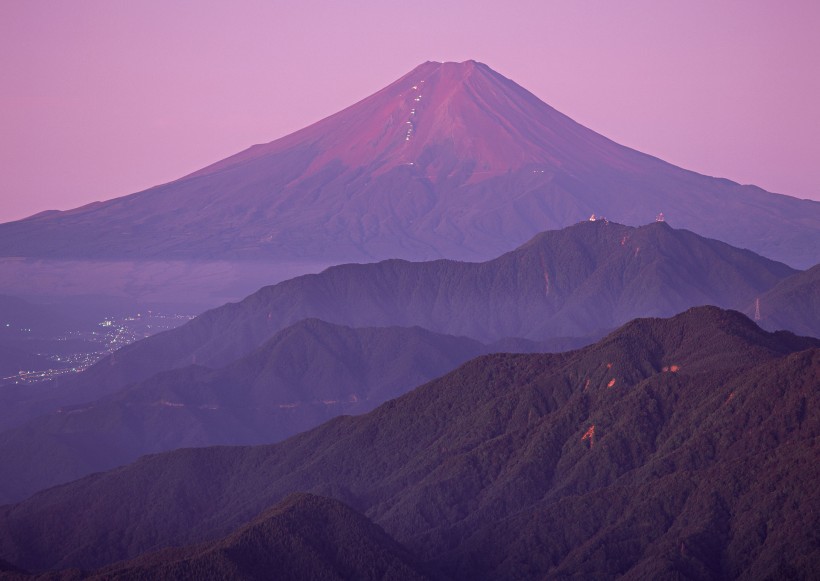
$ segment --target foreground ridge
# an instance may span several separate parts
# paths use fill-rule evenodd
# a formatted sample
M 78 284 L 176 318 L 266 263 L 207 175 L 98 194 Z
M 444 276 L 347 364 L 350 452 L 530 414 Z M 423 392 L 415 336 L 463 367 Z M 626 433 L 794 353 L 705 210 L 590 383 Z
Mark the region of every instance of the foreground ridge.
M 787 577 L 808 579 L 818 565 L 815 534 L 820 516 L 815 447 L 820 430 L 817 384 L 820 379 L 820 340 L 763 331 L 741 313 L 702 306 L 668 319 L 637 319 L 591 346 L 570 353 L 531 355 L 498 354 L 481 357 L 363 416 L 339 418 L 275 446 L 193 449 L 146 457 L 134 464 L 40 493 L 22 503 L 0 509 L 0 558 L 30 569 L 73 566 L 93 568 L 164 545 L 195 542 L 227 535 L 294 491 L 307 490 L 337 498 L 360 511 L 413 553 L 452 579 L 536 578 L 578 575 L 635 578 L 681 576 L 687 578 Z M 150 540 L 138 531 L 151 530 Z

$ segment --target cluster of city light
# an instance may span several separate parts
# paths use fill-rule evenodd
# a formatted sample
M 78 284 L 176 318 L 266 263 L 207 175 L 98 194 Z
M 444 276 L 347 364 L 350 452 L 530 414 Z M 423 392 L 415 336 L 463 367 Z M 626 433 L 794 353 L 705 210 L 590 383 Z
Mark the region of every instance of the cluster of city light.
M 51 338 L 56 341 L 81 340 L 89 343 L 89 351 L 67 354 L 37 353 L 56 364 L 53 368 L 37 370 L 20 370 L 17 374 L 0 378 L 0 383 L 26 384 L 40 382 L 83 371 L 101 359 L 124 346 L 156 333 L 176 327 L 193 318 L 189 315 L 159 313 L 149 311 L 123 317 L 106 317 L 97 325 L 101 330 L 83 331 L 70 331 L 65 335 Z

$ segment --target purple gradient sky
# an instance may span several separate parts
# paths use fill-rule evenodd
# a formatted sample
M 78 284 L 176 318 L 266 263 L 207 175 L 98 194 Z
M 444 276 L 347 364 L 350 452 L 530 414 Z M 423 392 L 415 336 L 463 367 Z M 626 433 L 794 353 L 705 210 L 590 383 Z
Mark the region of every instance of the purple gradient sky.
M 496 1 L 358 0 L 351 2 L 232 0 L 78 0 L 72 1 L 4 0 L 0 5 L 0 221 L 15 219 L 46 209 L 63 209 L 131 193 L 181 176 L 256 143 L 273 140 L 358 101 L 427 60 L 480 60 L 583 124 L 619 142 L 687 168 L 792 195 L 820 200 L 820 1 L 694 0 L 683 2 L 583 0 L 500 2 Z

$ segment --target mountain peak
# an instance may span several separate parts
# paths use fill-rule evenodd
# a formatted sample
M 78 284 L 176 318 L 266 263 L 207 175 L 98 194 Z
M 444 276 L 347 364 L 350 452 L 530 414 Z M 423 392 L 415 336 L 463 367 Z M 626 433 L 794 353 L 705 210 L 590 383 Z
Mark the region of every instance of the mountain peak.
M 411 71 L 410 75 L 415 74 L 424 74 L 429 71 L 419 70 L 425 68 L 439 71 L 444 77 L 456 80 L 464 80 L 474 73 L 475 71 L 480 69 L 486 72 L 494 73 L 491 68 L 484 64 L 471 59 L 462 62 L 450 61 L 445 61 L 441 62 L 435 61 L 428 61 L 422 65 Z
M 602 340 L 600 344 L 605 346 L 620 345 L 631 349 L 638 344 L 645 353 L 655 353 L 656 361 L 666 359 L 691 371 L 707 368 L 714 369 L 735 367 L 771 357 L 777 357 L 793 352 L 820 346 L 820 340 L 810 337 L 801 337 L 787 331 L 769 332 L 762 329 L 744 314 L 734 310 L 705 305 L 690 308 L 670 318 L 637 318 L 622 326 Z
M 409 73 L 410 74 L 421 72 L 425 68 L 444 68 L 452 70 L 471 71 L 478 67 L 482 67 L 486 69 L 491 70 L 488 66 L 473 59 L 469 59 L 464 61 L 426 61 L 418 66 Z
M 377 176 L 399 166 L 405 166 L 418 178 L 431 180 L 433 184 L 456 176 L 461 181 L 478 181 L 527 166 L 537 165 L 542 173 L 545 168 L 563 165 L 558 152 L 579 139 L 603 138 L 575 123 L 539 100 L 525 89 L 499 74 L 483 63 L 469 60 L 461 62 L 425 62 L 380 91 L 332 116 L 284 138 L 247 150 L 192 175 L 205 175 L 261 157 L 273 155 L 295 146 L 321 151 L 305 173 L 310 175 L 336 161 L 350 167 L 372 166 Z
M 123 198 L 0 226 L 0 255 L 90 258 L 276 258 L 283 261 L 347 262 L 387 258 L 484 260 L 522 243 L 541 230 L 561 228 L 597 213 L 630 226 L 647 222 L 663 210 L 678 226 L 797 265 L 810 266 L 817 262 L 820 203 L 769 194 L 756 188 L 694 174 L 618 144 L 571 120 L 519 85 L 479 61 L 425 62 L 370 96 L 314 124 L 269 143 L 257 145 L 174 182 Z

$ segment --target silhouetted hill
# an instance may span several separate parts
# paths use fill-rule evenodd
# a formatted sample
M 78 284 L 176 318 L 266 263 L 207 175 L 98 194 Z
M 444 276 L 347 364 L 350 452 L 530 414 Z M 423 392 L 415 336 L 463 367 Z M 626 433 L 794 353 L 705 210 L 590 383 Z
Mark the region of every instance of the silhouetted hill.
M 491 348 L 471 339 L 436 334 L 419 328 L 373 328 L 351 329 L 313 319 L 300 322 L 280 332 L 253 353 L 217 371 L 194 365 L 162 373 L 99 401 L 67 407 L 0 434 L 0 465 L 4 466 L 4 477 L 0 482 L 0 504 L 21 500 L 38 490 L 133 461 L 141 455 L 192 446 L 274 443 L 339 415 L 363 413 L 390 399 L 449 371 L 470 358 L 489 352 Z M 538 344 L 522 345 L 534 350 Z
M 518 85 L 479 62 L 426 63 L 366 99 L 315 124 L 270 143 L 258 145 L 173 182 L 127 196 L 66 211 L 44 213 L 0 226 L 0 256 L 89 259 L 205 259 L 356 262 L 389 258 L 486 260 L 546 229 L 565 227 L 594 213 L 631 225 L 644 224 L 662 210 L 679 226 L 805 268 L 820 261 L 820 203 L 769 193 L 759 188 L 696 174 L 617 144 L 567 118 Z
M 298 493 L 290 496 L 277 505 L 266 510 L 253 520 L 225 538 L 195 546 L 167 549 L 94 571 L 72 570 L 35 577 L 57 581 L 88 579 L 148 580 L 220 580 L 229 579 L 258 580 L 281 579 L 340 580 L 427 580 L 441 578 L 426 571 L 413 556 L 380 528 L 365 517 L 338 501 L 309 494 Z M 8 564 L 0 561 L 0 573 L 8 571 L 8 578 L 24 580 L 35 578 Z
M 760 314 L 761 318 L 757 323 L 768 330 L 787 329 L 799 334 L 820 337 L 820 263 L 808 270 L 794 274 L 781 282 L 769 291 L 759 297 Z M 751 317 L 755 315 L 755 302 L 743 309 L 745 313 Z
M 422 263 L 391 260 L 373 264 L 353 264 L 330 268 L 320 274 L 303 276 L 261 289 L 239 303 L 231 303 L 207 312 L 180 328 L 134 343 L 105 358 L 78 377 L 62 380 L 55 386 L 0 394 L 0 430 L 6 430 L 58 407 L 92 401 L 159 372 L 194 364 L 219 368 L 251 352 L 278 331 L 302 319 L 314 317 L 341 325 L 422 327 L 440 333 L 470 337 L 488 343 L 512 337 L 541 341 L 554 338 L 595 338 L 637 316 L 669 316 L 695 305 L 712 304 L 722 307 L 744 306 L 795 270 L 743 250 L 656 222 L 636 229 L 606 221 L 584 222 L 562 230 L 545 232 L 518 249 L 486 263 L 466 263 L 444 260 Z
M 410 554 L 380 528 L 358 513 L 338 501 L 307 494 L 294 494 L 224 539 L 195 547 L 165 550 L 95 572 L 97 576 L 121 579 L 189 579 L 193 580 L 222 579 L 300 579 L 323 580 L 425 580 L 431 578 Z
M 132 465 L 45 491 L 21 503 L 0 509 L 0 556 L 23 567 L 95 567 L 161 546 L 220 538 L 296 490 L 335 497 L 363 513 L 411 551 L 453 579 L 562 578 L 580 574 L 597 578 L 811 578 L 820 565 L 817 541 L 820 510 L 816 445 L 820 430 L 820 341 L 784 333 L 765 333 L 740 313 L 704 306 L 669 319 L 643 319 L 631 322 L 592 346 L 562 355 L 486 355 L 365 415 L 338 418 L 277 446 L 187 449 L 143 458 Z
M 251 351 L 276 332 L 301 319 L 314 317 L 341 325 L 362 326 L 420 326 L 438 333 L 467 336 L 487 343 L 512 336 L 538 340 L 555 337 L 596 335 L 638 316 L 669 316 L 695 305 L 712 304 L 723 307 L 744 305 L 796 271 L 760 256 L 657 222 L 638 228 L 600 221 L 580 223 L 559 231 L 544 232 L 520 248 L 485 263 L 467 263 L 442 260 L 422 263 L 389 260 L 380 263 L 343 265 L 266 287 L 241 301 L 208 311 L 182 327 L 127 346 L 91 368 L 80 381 L 103 390 L 148 377 L 156 372 L 193 363 L 219 367 Z

